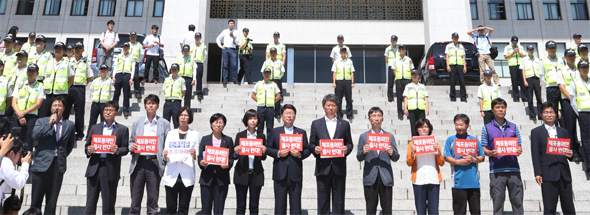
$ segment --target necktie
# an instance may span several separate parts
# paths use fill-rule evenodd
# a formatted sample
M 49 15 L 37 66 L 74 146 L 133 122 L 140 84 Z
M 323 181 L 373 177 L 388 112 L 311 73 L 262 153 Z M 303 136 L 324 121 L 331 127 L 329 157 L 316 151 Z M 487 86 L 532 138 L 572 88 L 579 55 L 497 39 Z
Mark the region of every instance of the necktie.
M 61 126 L 61 122 L 58 122 L 56 125 L 56 142 L 59 141 L 61 134 L 60 135 L 61 131 L 60 133 Z

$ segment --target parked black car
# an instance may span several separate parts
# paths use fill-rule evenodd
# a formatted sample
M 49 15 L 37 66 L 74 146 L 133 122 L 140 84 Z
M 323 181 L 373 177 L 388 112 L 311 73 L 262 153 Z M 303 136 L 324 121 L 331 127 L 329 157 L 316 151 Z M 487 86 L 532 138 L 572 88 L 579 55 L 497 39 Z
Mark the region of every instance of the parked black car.
M 447 71 L 446 64 L 446 57 L 445 50 L 447 45 L 453 41 L 445 41 L 443 42 L 437 42 L 431 45 L 426 54 L 421 60 L 419 68 L 422 77 L 422 82 L 427 85 L 431 85 L 443 83 L 449 84 L 450 80 L 450 72 Z M 479 83 L 479 64 L 477 58 L 473 54 L 473 44 L 469 42 L 464 42 L 458 41 L 465 47 L 467 72 L 465 75 L 466 82 L 475 82 Z

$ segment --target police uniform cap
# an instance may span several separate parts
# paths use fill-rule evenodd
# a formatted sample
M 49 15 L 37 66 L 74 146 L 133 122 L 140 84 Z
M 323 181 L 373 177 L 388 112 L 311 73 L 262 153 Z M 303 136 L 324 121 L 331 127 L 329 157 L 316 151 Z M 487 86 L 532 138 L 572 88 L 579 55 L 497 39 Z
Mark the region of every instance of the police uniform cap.
M 275 47 L 271 47 L 273 48 L 270 48 L 270 52 L 277 52 L 277 49 Z
M 28 54 L 25 50 L 21 50 L 15 55 L 18 56 L 28 56 Z
M 37 64 L 35 63 L 30 63 L 27 68 L 27 70 L 31 70 L 38 71 L 39 68 Z
M 556 48 L 556 44 L 553 40 L 549 40 L 551 41 L 546 42 L 545 47 L 548 48 Z
M 566 49 L 564 53 L 564 56 L 571 56 L 576 54 L 574 49 L 568 48 L 570 49 Z
M 578 66 L 578 68 L 589 67 L 589 62 L 587 61 L 581 60 L 583 61 L 578 62 L 577 68 Z
M 179 70 L 179 65 L 176 63 L 174 63 L 172 64 L 170 69 L 173 70 Z
M 188 45 L 184 45 L 182 50 L 183 52 L 186 51 L 190 51 L 190 46 Z

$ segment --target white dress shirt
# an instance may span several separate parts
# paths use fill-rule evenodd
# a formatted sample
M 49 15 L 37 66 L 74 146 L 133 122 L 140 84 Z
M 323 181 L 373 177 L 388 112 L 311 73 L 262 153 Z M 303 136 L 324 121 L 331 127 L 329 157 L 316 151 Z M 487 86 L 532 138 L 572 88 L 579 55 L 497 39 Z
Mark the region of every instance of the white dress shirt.
M 102 135 L 108 136 L 112 135 L 112 133 L 114 129 L 116 123 L 114 120 L 110 127 L 105 123 L 107 122 L 103 122 L 103 130 Z M 106 158 L 107 154 L 108 153 L 102 153 L 100 157 L 102 158 Z M 112 154 L 111 152 L 110 154 Z
M 148 48 L 146 48 L 147 52 L 146 54 L 152 56 L 159 56 L 159 49 L 160 49 L 159 45 L 154 42 L 160 42 L 160 38 L 159 35 L 153 36 L 155 35 L 151 34 L 144 39 L 143 44 L 146 45 L 154 45 L 154 47 Z
M 326 126 L 329 133 L 331 140 L 332 138 L 333 140 L 336 129 L 337 123 L 337 119 L 335 116 L 334 118 L 330 120 L 327 116 L 325 116 Z
M 184 32 L 182 39 L 179 41 L 184 45 L 189 45 L 195 41 L 195 32 L 193 31 L 189 31 L 185 33 Z
M 162 178 L 165 186 L 172 187 L 176 184 L 179 174 L 182 179 L 182 181 L 185 187 L 192 186 L 195 184 L 195 166 L 193 158 L 187 159 L 183 159 L 187 157 L 178 157 L 176 158 L 169 155 L 164 174 Z M 200 142 L 200 136 L 198 132 L 189 128 L 189 129 L 184 137 L 184 139 L 180 139 L 179 134 L 179 129 L 170 130 L 167 135 L 166 142 L 164 146 L 164 150 L 169 150 L 169 143 L 179 141 L 190 141 L 190 149 L 195 149 L 196 153 L 195 155 L 198 156 L 198 150 Z
M 236 30 L 235 26 L 233 30 L 227 29 L 223 30 L 216 39 L 216 42 L 219 47 L 223 47 L 235 49 L 240 43 L 241 39 L 240 38 L 240 34 Z M 230 32 L 233 32 L 235 39 L 234 39 L 230 36 Z
M 102 40 L 104 44 L 108 47 L 110 47 L 116 40 L 118 43 L 119 39 L 118 35 L 117 33 L 113 31 L 108 31 L 107 29 L 107 31 L 102 33 L 100 39 L 101 42 Z
M 144 134 L 141 136 L 157 136 L 157 121 L 158 117 L 156 115 L 152 120 L 152 122 L 149 122 L 148 118 L 146 116 L 144 123 Z M 140 153 L 140 155 L 157 155 L 154 153 Z
M 16 170 L 14 165 L 12 161 L 7 157 L 3 157 L 1 162 L 0 173 L 0 178 L 5 181 L 0 188 L 2 191 L 2 196 L 0 196 L 2 199 L 2 206 L 4 201 L 3 195 L 7 193 L 10 193 L 13 189 L 17 190 L 22 189 L 25 185 L 29 175 L 29 163 L 22 163 L 21 167 L 19 171 Z
M 254 160 L 255 156 L 254 155 L 250 155 L 248 156 L 249 158 L 249 168 L 251 171 L 254 167 Z M 247 139 L 256 139 L 257 137 L 257 135 L 255 131 L 252 135 L 249 131 L 245 132 L 247 133 Z
M 341 59 L 340 51 L 342 48 L 346 48 L 347 50 L 347 58 L 351 58 L 352 56 L 352 55 L 348 46 L 344 45 L 342 47 L 338 45 L 334 46 L 331 52 L 330 57 L 333 59 Z
M 557 132 L 555 124 L 552 126 L 550 126 L 546 124 L 544 124 L 544 125 L 548 132 L 550 138 L 555 138 L 559 137 L 557 136 Z

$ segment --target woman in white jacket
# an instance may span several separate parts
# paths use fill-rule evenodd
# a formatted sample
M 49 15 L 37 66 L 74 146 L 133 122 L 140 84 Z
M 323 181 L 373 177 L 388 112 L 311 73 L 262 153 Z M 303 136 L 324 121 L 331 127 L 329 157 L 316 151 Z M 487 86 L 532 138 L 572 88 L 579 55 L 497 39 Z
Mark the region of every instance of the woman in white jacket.
M 198 157 L 197 152 L 200 142 L 200 138 L 198 132 L 189 128 L 189 124 L 193 123 L 193 112 L 189 109 L 183 106 L 175 116 L 180 124 L 179 128 L 169 131 L 166 139 L 163 154 L 167 162 L 163 178 L 162 179 L 165 185 L 167 210 L 167 214 L 188 214 L 188 210 L 190 203 L 191 196 L 195 182 L 195 170 L 194 161 Z

